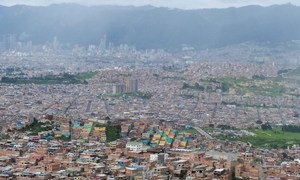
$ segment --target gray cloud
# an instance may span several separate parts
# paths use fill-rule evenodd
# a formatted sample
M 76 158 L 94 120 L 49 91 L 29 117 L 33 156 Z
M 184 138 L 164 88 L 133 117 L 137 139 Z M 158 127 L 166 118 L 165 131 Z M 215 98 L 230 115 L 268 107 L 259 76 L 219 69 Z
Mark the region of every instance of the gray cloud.
M 22 4 L 38 6 L 43 6 L 52 4 L 63 3 L 75 3 L 89 6 L 94 5 L 136 5 L 134 6 L 151 5 L 161 7 L 177 8 L 186 9 L 212 8 L 241 7 L 239 6 L 254 5 L 258 5 L 267 6 L 275 4 L 291 3 L 296 5 L 300 5 L 300 0 L 1 0 L 0 3 L 2 5 L 10 6 L 18 4 Z

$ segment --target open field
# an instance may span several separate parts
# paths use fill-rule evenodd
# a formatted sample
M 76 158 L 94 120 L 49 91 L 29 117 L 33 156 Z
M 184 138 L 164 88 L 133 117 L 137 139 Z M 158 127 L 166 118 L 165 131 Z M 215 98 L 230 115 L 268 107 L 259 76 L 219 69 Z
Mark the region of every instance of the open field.
M 191 127 L 192 128 L 183 128 L 179 129 L 179 132 L 189 133 L 194 134 L 199 134 L 197 130 Z
M 290 145 L 296 144 L 300 144 L 300 133 L 284 132 L 280 129 L 276 129 L 270 130 L 265 131 L 260 129 L 251 129 L 250 131 L 256 134 L 256 136 L 247 136 L 237 139 L 244 142 L 246 142 L 250 143 L 254 146 L 259 147 L 265 147 L 280 148 L 284 148 Z
M 88 72 L 80 73 L 76 75 L 76 79 L 83 80 L 87 80 L 92 78 L 99 72 L 93 72 L 92 71 Z
M 271 79 L 256 79 L 238 78 L 227 77 L 223 78 L 219 78 L 221 79 L 219 80 L 222 84 L 222 90 L 225 91 L 232 93 L 233 91 L 235 94 L 242 95 L 253 94 L 258 95 L 276 97 L 274 96 L 279 96 L 283 95 L 286 91 L 286 87 L 282 85 L 278 82 Z

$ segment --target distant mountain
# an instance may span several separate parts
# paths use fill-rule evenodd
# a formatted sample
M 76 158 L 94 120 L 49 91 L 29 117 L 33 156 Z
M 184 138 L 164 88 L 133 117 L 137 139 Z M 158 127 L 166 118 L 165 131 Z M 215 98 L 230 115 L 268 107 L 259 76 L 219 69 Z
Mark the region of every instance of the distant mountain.
M 86 45 L 89 44 L 99 44 L 100 38 L 106 33 L 107 39 L 115 44 L 125 43 L 135 45 L 138 49 L 155 48 L 159 48 L 175 50 L 181 47 L 181 44 L 187 44 L 199 49 L 220 47 L 249 41 L 260 42 L 279 42 L 300 39 L 300 7 L 294 6 L 290 4 L 270 6 L 271 7 L 249 6 L 238 8 L 216 9 L 190 10 L 186 10 L 159 8 L 148 6 L 141 7 L 101 6 L 88 7 L 72 4 L 61 4 L 45 7 L 16 6 L 10 7 L 0 6 L 0 35 L 12 33 L 18 34 L 23 41 L 31 40 L 35 43 L 43 43 L 47 41 L 51 41 L 55 35 L 59 41 L 65 43 Z

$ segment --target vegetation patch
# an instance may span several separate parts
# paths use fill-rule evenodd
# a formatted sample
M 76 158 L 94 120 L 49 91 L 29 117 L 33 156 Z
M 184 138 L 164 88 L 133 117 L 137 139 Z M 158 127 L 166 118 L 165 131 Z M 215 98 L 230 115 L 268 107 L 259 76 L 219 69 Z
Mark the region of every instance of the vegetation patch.
M 180 94 L 179 96 L 184 98 L 187 99 L 191 99 L 195 98 L 195 96 L 191 94 Z
M 0 139 L 9 139 L 10 138 L 9 134 L 5 134 L 3 132 L 0 136 Z
M 221 88 L 223 92 L 228 92 L 231 90 L 235 92 L 235 94 L 241 95 L 252 94 L 258 95 L 276 97 L 274 96 L 279 96 L 283 95 L 286 91 L 286 90 L 285 86 L 281 85 L 280 83 L 270 79 L 251 79 L 243 78 L 223 77 L 225 78 L 220 78 L 219 80 L 221 84 Z
M 289 132 L 291 132 L 300 133 L 300 126 L 290 125 L 285 125 L 282 127 L 282 131 Z
M 182 89 L 191 89 L 195 90 L 204 91 L 205 89 L 205 87 L 200 85 L 199 83 L 189 84 L 185 82 L 184 84 L 183 82 L 183 86 Z
M 106 127 L 106 141 L 109 142 L 114 141 L 120 138 L 121 128 L 121 126 L 120 125 L 116 125 L 109 123 L 107 124 L 95 124 L 95 127 Z
M 84 72 L 86 73 L 72 74 L 65 73 L 58 75 L 50 75 L 35 77 L 28 78 L 18 77 L 2 77 L 0 83 L 15 84 L 87 84 L 87 82 L 86 80 L 90 79 L 98 73 L 96 72 Z
M 300 144 L 300 133 L 290 132 L 285 132 L 280 129 L 265 130 L 259 129 L 251 129 L 250 131 L 256 134 L 254 135 L 256 136 L 245 136 L 238 139 L 237 140 L 249 143 L 256 147 L 273 148 L 285 148 L 294 144 Z
M 165 71 L 170 72 L 181 72 L 185 71 L 185 70 L 179 67 L 173 66 L 163 66 L 163 68 L 161 68 Z
M 300 76 L 300 67 L 296 67 L 298 68 L 292 70 L 288 70 L 286 73 L 286 76 Z
M 199 134 L 197 130 L 191 127 L 189 128 L 183 128 L 179 129 L 180 132 L 187 133 L 195 134 Z
M 66 142 L 71 141 L 71 136 L 69 136 L 61 135 L 60 137 L 56 137 L 55 139 L 65 141 Z
M 97 75 L 98 72 L 89 71 L 89 72 L 80 73 L 75 75 L 76 77 L 76 79 L 84 81 L 87 80 L 91 79 L 96 75 Z
M 31 132 L 30 134 L 34 135 L 38 135 L 38 133 L 51 130 L 54 128 L 52 124 L 49 122 L 33 122 L 32 124 L 28 125 L 27 125 L 24 127 L 18 130 L 20 132 Z

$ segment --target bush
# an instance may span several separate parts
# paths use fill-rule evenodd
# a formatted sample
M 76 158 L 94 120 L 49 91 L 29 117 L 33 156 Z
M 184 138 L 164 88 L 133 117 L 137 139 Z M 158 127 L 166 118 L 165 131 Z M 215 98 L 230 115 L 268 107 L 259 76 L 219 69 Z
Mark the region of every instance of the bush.
M 268 122 L 263 124 L 261 126 L 262 131 L 263 130 L 272 130 L 272 127 Z

